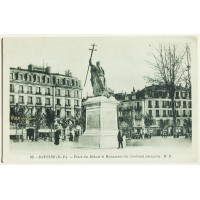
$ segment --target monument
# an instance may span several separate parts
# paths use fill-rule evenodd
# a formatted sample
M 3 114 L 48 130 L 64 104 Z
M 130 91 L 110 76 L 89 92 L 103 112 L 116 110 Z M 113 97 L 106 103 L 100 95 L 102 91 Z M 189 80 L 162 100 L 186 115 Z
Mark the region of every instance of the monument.
M 91 50 L 91 56 L 89 61 L 88 72 L 87 70 L 86 81 L 89 69 L 90 67 L 91 77 L 91 83 L 93 90 L 93 97 L 88 98 L 84 104 L 86 108 L 86 129 L 84 133 L 80 136 L 79 141 L 79 147 L 100 148 L 117 148 L 118 143 L 117 140 L 118 129 L 117 110 L 118 101 L 113 97 L 113 91 L 107 88 L 104 70 L 101 66 L 99 60 L 96 65 L 92 64 L 92 57 L 93 51 L 95 51 L 94 47 L 97 45 L 93 44 L 93 48 L 89 50 Z

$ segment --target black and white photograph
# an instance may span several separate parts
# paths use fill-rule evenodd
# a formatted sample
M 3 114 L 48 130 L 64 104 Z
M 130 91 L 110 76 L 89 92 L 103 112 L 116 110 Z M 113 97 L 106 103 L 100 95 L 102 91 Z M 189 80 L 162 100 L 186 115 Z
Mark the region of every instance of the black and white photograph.
M 3 162 L 8 163 L 131 163 L 197 163 L 197 147 L 197 52 L 198 36 L 163 36 L 93 35 L 79 36 L 3 37 L 1 41 L 3 70 L 3 107 L 8 111 L 3 113 Z

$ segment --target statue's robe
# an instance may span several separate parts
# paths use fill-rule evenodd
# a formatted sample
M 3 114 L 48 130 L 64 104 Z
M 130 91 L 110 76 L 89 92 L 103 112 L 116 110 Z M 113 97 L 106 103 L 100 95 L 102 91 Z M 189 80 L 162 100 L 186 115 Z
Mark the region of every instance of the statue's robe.
M 107 89 L 106 86 L 105 74 L 103 68 L 101 66 L 97 66 L 92 64 L 90 60 L 91 72 L 91 83 L 93 88 L 93 92 L 94 96 L 99 96 L 104 94 Z

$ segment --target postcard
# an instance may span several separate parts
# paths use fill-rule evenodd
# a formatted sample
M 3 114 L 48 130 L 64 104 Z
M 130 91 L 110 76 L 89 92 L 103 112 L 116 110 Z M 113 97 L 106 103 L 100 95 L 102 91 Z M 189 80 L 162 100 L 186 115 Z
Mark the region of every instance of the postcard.
M 19 36 L 2 36 L 1 42 L 2 76 L 2 97 L 3 101 L 2 116 L 3 120 L 2 129 L 2 163 L 116 163 L 120 164 L 137 163 L 143 163 L 147 164 L 156 163 L 164 164 L 181 163 L 194 164 L 198 162 L 198 114 L 197 109 L 198 105 L 197 90 L 198 36 L 179 36 L 115 35 L 47 35 Z

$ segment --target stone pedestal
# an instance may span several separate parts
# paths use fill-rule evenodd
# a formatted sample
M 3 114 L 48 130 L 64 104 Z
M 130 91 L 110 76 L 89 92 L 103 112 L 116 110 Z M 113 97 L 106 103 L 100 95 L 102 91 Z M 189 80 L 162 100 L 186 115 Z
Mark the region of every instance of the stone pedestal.
M 98 96 L 100 97 L 96 97 L 88 98 L 88 99 L 84 104 L 86 107 L 86 130 L 83 135 L 82 134 L 79 138 L 79 147 L 98 148 L 117 148 L 118 144 L 117 136 L 118 132 L 117 110 L 118 101 L 113 97 L 108 98 L 103 96 Z

